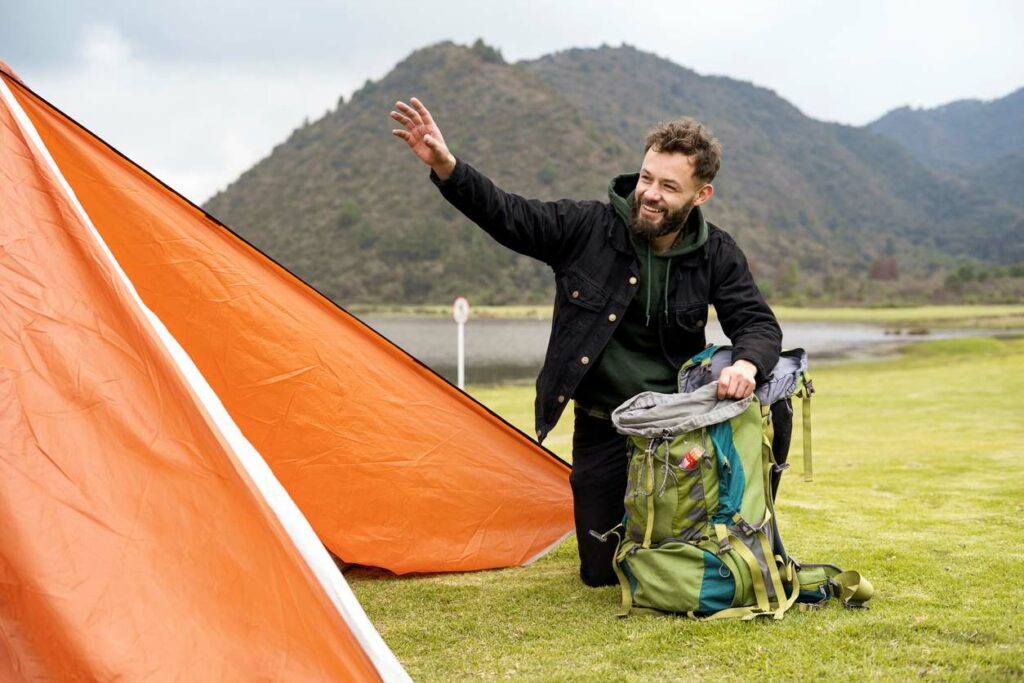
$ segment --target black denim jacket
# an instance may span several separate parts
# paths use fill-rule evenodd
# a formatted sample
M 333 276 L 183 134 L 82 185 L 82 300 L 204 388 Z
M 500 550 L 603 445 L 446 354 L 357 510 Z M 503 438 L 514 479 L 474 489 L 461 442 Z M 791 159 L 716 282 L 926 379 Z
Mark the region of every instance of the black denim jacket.
M 592 362 L 601 354 L 640 286 L 639 263 L 625 223 L 608 202 L 563 200 L 551 202 L 527 199 L 503 191 L 470 165 L 459 160 L 452 175 L 443 182 L 433 172 L 430 176 L 447 200 L 504 246 L 547 263 L 554 270 L 556 285 L 551 334 L 544 363 L 536 384 L 535 420 L 538 440 L 542 441 L 555 424 Z M 709 223 L 709 237 L 703 248 L 674 260 L 669 288 L 669 316 L 658 323 L 665 357 L 676 367 L 706 346 L 705 331 L 709 304 L 714 304 L 721 325 L 734 346 L 733 359 L 746 359 L 758 367 L 758 381 L 762 381 L 778 360 L 782 336 L 778 322 L 754 282 L 742 252 L 728 234 Z

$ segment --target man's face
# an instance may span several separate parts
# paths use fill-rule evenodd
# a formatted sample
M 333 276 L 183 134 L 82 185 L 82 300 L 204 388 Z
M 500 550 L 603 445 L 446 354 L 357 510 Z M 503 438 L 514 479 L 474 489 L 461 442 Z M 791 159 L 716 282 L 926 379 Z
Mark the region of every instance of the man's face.
M 630 228 L 638 235 L 648 240 L 670 234 L 681 229 L 694 205 L 706 200 L 704 187 L 711 187 L 693 177 L 693 164 L 691 158 L 682 154 L 658 152 L 652 149 L 646 153 L 641 169 L 640 176 L 634 194 L 631 208 L 632 218 Z

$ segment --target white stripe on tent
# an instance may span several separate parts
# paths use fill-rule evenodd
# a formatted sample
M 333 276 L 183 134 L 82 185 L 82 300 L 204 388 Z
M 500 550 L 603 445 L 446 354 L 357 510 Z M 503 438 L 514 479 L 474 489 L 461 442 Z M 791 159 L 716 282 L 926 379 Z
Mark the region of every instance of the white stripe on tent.
M 372 624 L 331 557 L 305 518 L 259 453 L 244 436 L 192 360 L 160 320 L 142 301 L 133 285 L 98 232 L 46 147 L 34 126 L 9 89 L 5 81 L 0 77 L 0 92 L 13 113 L 24 134 L 31 140 L 55 176 L 73 206 L 95 239 L 134 300 L 141 309 L 192 389 L 255 485 L 277 517 L 324 590 L 385 681 L 412 681 Z
M 565 534 L 524 562 L 521 566 L 525 567 L 530 565 L 547 554 L 575 533 L 575 530 L 570 530 Z

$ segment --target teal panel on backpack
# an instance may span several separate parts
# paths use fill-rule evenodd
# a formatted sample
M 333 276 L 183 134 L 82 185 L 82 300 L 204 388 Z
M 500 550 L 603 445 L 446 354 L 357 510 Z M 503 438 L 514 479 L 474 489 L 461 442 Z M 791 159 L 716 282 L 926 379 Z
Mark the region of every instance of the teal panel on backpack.
M 709 345 L 702 351 L 691 357 L 688 363 L 695 364 L 699 364 L 714 354 L 717 349 L 717 347 L 713 345 Z
M 709 426 L 708 432 L 716 451 L 719 477 L 719 500 L 718 509 L 713 519 L 713 523 L 729 524 L 733 516 L 739 512 L 746 483 L 742 463 L 734 444 L 731 424 L 729 421 Z
M 713 613 L 730 607 L 733 602 L 735 591 L 735 583 L 729 570 L 724 563 L 709 552 L 705 557 L 704 571 L 699 599 L 700 613 Z

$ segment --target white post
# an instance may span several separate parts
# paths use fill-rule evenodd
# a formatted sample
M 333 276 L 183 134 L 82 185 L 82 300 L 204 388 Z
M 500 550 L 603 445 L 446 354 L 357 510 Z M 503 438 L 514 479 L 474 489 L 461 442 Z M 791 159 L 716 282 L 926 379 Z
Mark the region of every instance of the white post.
M 460 321 L 457 325 L 457 385 L 460 389 L 464 389 L 465 383 L 465 361 L 464 352 L 465 324 Z
M 465 351 L 464 346 L 465 336 L 464 332 L 465 324 L 469 317 L 470 307 L 467 299 L 460 296 L 455 299 L 453 303 L 453 317 L 457 325 L 457 385 L 460 389 L 464 389 L 465 383 Z

